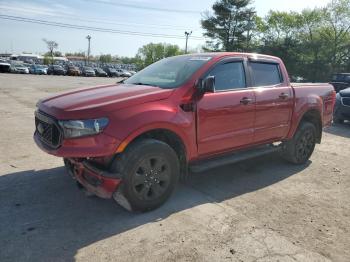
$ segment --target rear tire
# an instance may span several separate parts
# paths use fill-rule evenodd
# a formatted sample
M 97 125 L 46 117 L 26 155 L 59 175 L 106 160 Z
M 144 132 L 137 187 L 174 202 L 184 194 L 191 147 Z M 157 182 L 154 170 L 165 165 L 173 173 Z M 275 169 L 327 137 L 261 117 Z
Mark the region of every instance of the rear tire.
M 285 142 L 284 147 L 283 154 L 283 158 L 289 162 L 296 164 L 304 164 L 308 161 L 312 154 L 315 148 L 316 142 L 316 129 L 313 123 L 307 122 L 302 122 L 299 127 L 294 136 L 290 141 Z
M 143 212 L 153 210 L 162 205 L 170 196 L 174 190 L 179 178 L 179 160 L 174 150 L 167 143 L 152 139 L 146 139 L 135 142 L 128 147 L 124 153 L 117 157 L 112 166 L 115 171 L 120 174 L 122 178 L 122 182 L 118 189 L 113 196 L 117 203 L 130 211 L 138 211 Z

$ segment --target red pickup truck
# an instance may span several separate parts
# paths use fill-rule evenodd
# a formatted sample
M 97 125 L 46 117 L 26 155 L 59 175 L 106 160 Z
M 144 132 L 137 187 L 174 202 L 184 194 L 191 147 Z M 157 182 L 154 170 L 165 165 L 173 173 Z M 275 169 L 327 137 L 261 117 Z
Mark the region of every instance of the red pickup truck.
M 335 101 L 335 90 L 330 84 L 291 84 L 285 66 L 279 58 L 264 55 L 236 53 L 207 53 L 167 58 L 153 64 L 121 83 L 78 90 L 53 96 L 38 102 L 35 117 L 36 130 L 34 136 L 35 143 L 47 153 L 63 158 L 68 171 L 80 186 L 102 198 L 113 198 L 121 205 L 129 210 L 138 211 L 147 211 L 157 208 L 169 198 L 180 177 L 185 177 L 190 172 L 197 172 L 273 152 L 279 150 L 285 159 L 296 164 L 302 164 L 308 161 L 317 143 L 321 142 L 323 127 L 331 123 Z

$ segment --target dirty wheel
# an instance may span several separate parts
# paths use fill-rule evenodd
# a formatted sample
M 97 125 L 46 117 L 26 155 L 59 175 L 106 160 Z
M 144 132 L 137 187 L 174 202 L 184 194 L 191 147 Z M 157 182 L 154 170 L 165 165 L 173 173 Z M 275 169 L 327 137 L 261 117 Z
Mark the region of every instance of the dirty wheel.
M 314 150 L 316 142 L 316 130 L 315 126 L 311 123 L 307 122 L 302 122 L 292 140 L 288 141 L 284 144 L 284 148 L 283 157 L 288 161 L 295 164 L 303 164 L 307 162 L 312 154 Z
M 160 206 L 169 198 L 175 187 L 179 177 L 179 163 L 177 155 L 169 145 L 160 141 L 151 139 L 146 139 L 134 143 L 119 157 L 117 157 L 114 164 L 117 171 L 123 178 L 122 184 L 114 194 L 114 199 L 126 209 L 134 211 L 147 211 L 152 210 Z

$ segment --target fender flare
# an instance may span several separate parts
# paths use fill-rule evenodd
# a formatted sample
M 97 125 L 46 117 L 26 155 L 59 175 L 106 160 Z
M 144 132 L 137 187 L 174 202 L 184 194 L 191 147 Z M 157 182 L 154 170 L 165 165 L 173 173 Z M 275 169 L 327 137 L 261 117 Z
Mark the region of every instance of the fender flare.
M 172 124 L 167 122 L 160 122 L 158 123 L 154 123 L 147 125 L 135 130 L 124 139 L 122 141 L 118 146 L 116 152 L 117 153 L 121 153 L 126 149 L 128 145 L 134 141 L 137 137 L 141 136 L 141 135 L 154 130 L 165 130 L 173 133 L 178 136 L 181 140 L 184 146 L 186 152 L 186 156 L 188 160 L 195 152 L 191 152 L 190 147 L 188 146 L 190 142 L 188 137 L 182 132 L 180 128 L 175 125 Z

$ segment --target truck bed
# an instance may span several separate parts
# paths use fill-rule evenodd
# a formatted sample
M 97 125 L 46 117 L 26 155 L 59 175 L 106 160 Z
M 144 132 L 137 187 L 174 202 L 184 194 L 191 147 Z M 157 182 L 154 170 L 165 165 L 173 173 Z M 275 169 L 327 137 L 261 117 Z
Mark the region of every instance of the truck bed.
M 323 109 L 322 116 L 322 120 L 323 126 L 327 126 L 331 124 L 333 116 L 333 109 L 334 105 L 335 97 L 334 87 L 330 84 L 326 83 L 290 83 L 294 90 L 296 101 L 296 105 L 295 110 L 301 110 L 302 112 L 302 107 L 307 105 L 313 107 L 317 108 L 319 106 Z M 317 99 L 319 96 L 321 100 Z M 324 105 L 318 105 L 321 103 Z

